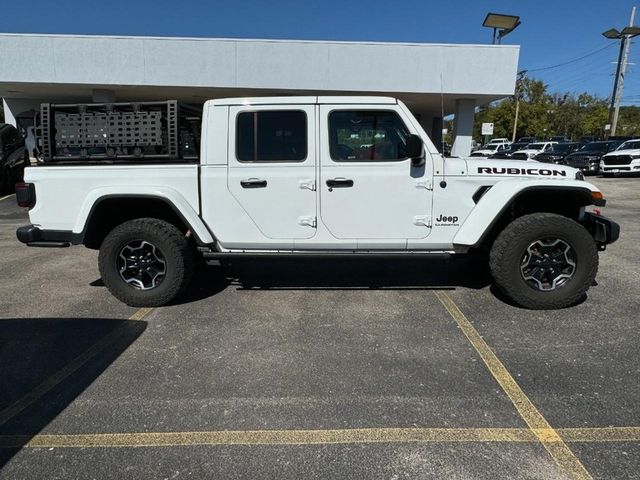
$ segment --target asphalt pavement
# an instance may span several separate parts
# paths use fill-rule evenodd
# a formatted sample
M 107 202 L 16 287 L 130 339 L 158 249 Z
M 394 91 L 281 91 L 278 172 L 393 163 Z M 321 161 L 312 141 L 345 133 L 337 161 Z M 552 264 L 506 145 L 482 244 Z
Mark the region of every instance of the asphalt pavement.
M 174 305 L 155 309 L 131 309 L 111 297 L 98 276 L 96 252 L 81 247 L 42 249 L 24 247 L 15 240 L 15 228 L 28 220 L 13 198 L 0 199 L 0 393 L 0 479 L 127 478 L 383 478 L 387 479 L 420 478 L 640 478 L 640 356 L 638 349 L 640 210 L 640 178 L 593 179 L 609 200 L 602 212 L 622 224 L 622 238 L 602 253 L 599 274 L 585 301 L 566 310 L 538 312 L 512 306 L 495 292 L 482 265 L 460 260 L 245 261 L 201 270 L 187 298 Z

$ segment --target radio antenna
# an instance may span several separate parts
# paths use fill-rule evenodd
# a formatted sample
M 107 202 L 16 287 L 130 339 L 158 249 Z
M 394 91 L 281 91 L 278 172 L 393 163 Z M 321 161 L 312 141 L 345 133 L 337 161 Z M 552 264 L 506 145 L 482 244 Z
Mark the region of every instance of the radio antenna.
M 443 76 L 441 71 L 440 73 L 440 98 L 441 116 L 442 122 L 440 135 L 441 139 L 441 146 L 442 168 L 442 179 L 440 183 L 440 188 L 445 188 L 447 185 L 445 179 L 445 141 L 444 136 L 442 131 L 444 128 L 444 120 L 445 116 L 444 103 L 444 97 Z

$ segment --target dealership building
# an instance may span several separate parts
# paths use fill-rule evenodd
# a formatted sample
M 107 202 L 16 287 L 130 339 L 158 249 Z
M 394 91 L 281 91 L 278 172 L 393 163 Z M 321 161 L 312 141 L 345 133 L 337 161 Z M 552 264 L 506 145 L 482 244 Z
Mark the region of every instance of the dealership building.
M 443 115 L 455 115 L 452 154 L 464 156 L 470 152 L 475 107 L 514 94 L 519 51 L 518 46 L 442 44 L 188 38 L 64 35 L 0 34 L 0 89 L 6 122 L 24 125 L 31 123 L 40 103 L 124 102 L 175 99 L 188 103 L 201 104 L 208 99 L 227 97 L 308 95 L 382 95 L 396 97 L 406 103 L 437 145 L 441 136 Z

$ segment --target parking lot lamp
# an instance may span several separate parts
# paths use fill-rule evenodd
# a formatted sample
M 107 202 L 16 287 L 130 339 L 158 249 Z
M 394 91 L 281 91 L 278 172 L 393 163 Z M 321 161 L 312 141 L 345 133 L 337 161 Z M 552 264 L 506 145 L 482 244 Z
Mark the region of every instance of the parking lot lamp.
M 620 100 L 622 96 L 624 79 L 631 42 L 631 38 L 640 34 L 640 27 L 634 26 L 636 7 L 633 6 L 629 26 L 619 31 L 614 27 L 602 33 L 605 38 L 620 41 L 620 46 L 613 89 L 610 106 L 609 115 L 609 122 L 610 128 L 609 135 L 612 136 L 616 134 L 616 129 L 618 120 L 620 104 Z
M 518 16 L 493 13 L 488 13 L 483 23 L 483 27 L 493 28 L 493 33 L 492 44 L 501 44 L 501 39 L 520 25 L 520 17 Z

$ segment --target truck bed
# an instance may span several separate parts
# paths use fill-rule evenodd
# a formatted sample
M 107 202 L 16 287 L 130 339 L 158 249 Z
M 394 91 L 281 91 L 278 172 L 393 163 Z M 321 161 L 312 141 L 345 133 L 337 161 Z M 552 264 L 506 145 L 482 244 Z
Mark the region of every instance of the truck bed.
M 25 181 L 34 184 L 37 193 L 36 204 L 30 212 L 31 223 L 44 229 L 65 231 L 82 232 L 86 221 L 97 200 L 116 191 L 120 194 L 170 198 L 187 211 L 200 215 L 198 187 L 198 164 L 128 165 L 123 164 L 97 166 L 77 165 L 68 165 L 38 166 L 27 168 L 25 172 Z

